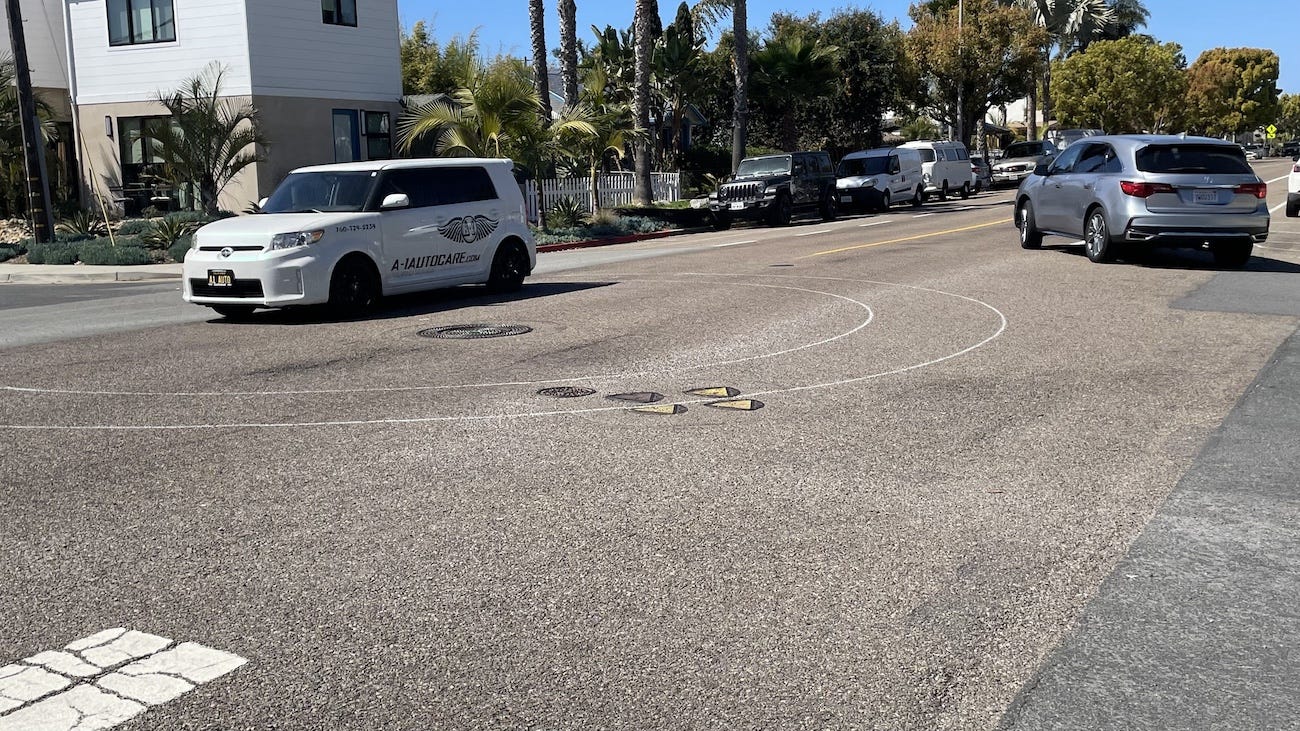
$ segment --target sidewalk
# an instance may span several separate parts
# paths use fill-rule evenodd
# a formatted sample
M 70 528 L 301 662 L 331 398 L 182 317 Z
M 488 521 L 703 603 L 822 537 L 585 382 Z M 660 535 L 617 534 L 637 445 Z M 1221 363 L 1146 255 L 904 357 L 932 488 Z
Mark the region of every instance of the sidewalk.
M 0 263 L 0 283 L 40 283 L 49 284 L 130 282 L 150 280 L 179 279 L 182 275 L 182 264 L 178 263 L 129 266 L 97 266 L 80 264 L 64 265 L 44 265 Z M 677 229 L 602 239 L 542 245 L 537 246 L 538 254 L 543 253 L 630 243 L 704 231 L 709 230 L 702 228 Z

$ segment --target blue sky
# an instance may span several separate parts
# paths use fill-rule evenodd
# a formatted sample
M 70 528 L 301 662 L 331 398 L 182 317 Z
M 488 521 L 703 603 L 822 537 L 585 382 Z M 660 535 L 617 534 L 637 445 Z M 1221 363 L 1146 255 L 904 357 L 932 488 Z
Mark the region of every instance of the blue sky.
M 1190 63 L 1204 50 L 1222 46 L 1271 48 L 1281 57 L 1280 89 L 1289 93 L 1300 93 L 1300 4 L 1293 0 L 1241 4 L 1206 0 L 1144 0 L 1151 16 L 1146 32 L 1163 41 L 1173 41 L 1182 45 Z M 451 3 L 438 0 L 398 0 L 402 22 L 408 27 L 418 20 L 432 21 L 435 38 L 443 39 L 477 30 L 484 50 L 490 54 L 504 52 L 519 56 L 528 56 L 529 42 L 528 0 L 482 0 Z M 783 10 L 805 14 L 818 11 L 825 15 L 840 7 L 860 7 L 874 10 L 887 19 L 897 18 L 908 28 L 908 0 L 879 0 L 873 3 L 854 3 L 847 0 L 806 0 L 798 2 L 767 0 L 748 0 L 750 28 L 763 28 L 774 11 Z M 634 0 L 577 0 L 579 38 L 590 39 L 590 25 L 626 27 L 631 24 Z M 548 49 L 558 47 L 558 20 L 555 0 L 546 0 Z M 665 23 L 670 22 L 678 4 L 670 0 L 658 0 Z

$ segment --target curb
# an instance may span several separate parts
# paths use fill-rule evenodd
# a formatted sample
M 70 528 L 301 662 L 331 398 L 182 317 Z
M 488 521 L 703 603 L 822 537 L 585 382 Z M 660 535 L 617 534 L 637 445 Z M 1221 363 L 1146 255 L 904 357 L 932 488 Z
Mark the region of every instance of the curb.
M 711 230 L 707 227 L 695 227 L 697 228 L 667 230 L 643 234 L 636 234 L 627 236 L 541 245 L 537 246 L 538 253 L 543 253 L 576 249 L 599 247 L 663 238 L 679 235 L 705 232 Z
M 0 283 L 34 283 L 41 284 L 129 282 L 180 279 L 181 273 L 116 271 L 114 272 L 82 273 L 71 272 L 41 273 L 0 273 Z

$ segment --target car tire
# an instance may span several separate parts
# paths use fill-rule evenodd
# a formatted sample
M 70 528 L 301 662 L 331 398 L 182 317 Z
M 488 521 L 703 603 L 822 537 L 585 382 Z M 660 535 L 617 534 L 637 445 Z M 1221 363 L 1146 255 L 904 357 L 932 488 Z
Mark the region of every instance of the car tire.
M 712 214 L 712 228 L 716 231 L 724 231 L 731 228 L 732 222 L 730 215 L 724 212 L 719 211 Z
M 362 255 L 355 254 L 344 258 L 335 268 L 330 281 L 328 307 L 335 315 L 347 317 L 360 316 L 373 307 L 382 295 L 378 272 L 370 261 Z
M 883 193 L 877 208 L 877 211 L 883 213 L 888 211 L 891 206 L 891 200 L 890 193 L 887 189 Z
M 1285 211 L 1285 215 L 1288 217 L 1300 217 L 1300 197 L 1293 200 L 1288 200 Z
M 944 180 L 938 194 L 939 201 L 946 201 L 949 194 L 949 190 L 948 181 Z
M 965 182 L 959 192 L 960 198 L 964 200 L 969 198 L 971 194 L 971 187 L 969 182 Z
M 823 221 L 834 221 L 838 215 L 837 202 L 833 195 L 824 196 L 820 209 L 820 214 Z
M 771 226 L 785 226 L 789 225 L 792 215 L 792 206 L 789 195 L 781 192 L 773 203 L 769 221 Z
M 211 309 L 224 318 L 233 321 L 244 321 L 250 318 L 256 307 L 251 305 L 210 305 Z
M 522 286 L 529 269 L 529 261 L 527 253 L 519 243 L 509 242 L 499 246 L 494 256 L 487 284 L 488 290 L 493 293 L 506 293 L 518 291 Z
M 1215 245 L 1212 250 L 1216 265 L 1223 268 L 1234 269 L 1245 268 L 1251 257 L 1253 246 L 1252 242 L 1232 242 Z
M 918 186 L 914 196 L 911 201 L 912 208 L 920 208 L 925 201 L 926 197 L 922 186 Z
M 1027 199 L 1019 205 L 1016 217 L 1016 221 L 1018 225 L 1020 243 L 1023 249 L 1040 249 L 1042 244 L 1043 234 L 1036 227 L 1036 221 L 1031 203 Z
M 1107 263 L 1115 260 L 1116 246 L 1110 235 L 1104 212 L 1101 208 L 1097 207 L 1090 210 L 1085 220 L 1084 233 L 1085 250 L 1089 260 L 1095 263 Z

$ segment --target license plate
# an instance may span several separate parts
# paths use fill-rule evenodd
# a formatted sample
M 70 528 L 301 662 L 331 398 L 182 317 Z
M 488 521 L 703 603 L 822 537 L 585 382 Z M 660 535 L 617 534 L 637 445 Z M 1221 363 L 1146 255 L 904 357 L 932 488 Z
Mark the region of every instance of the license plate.
M 841 196 L 840 202 L 845 204 L 849 204 L 853 202 L 852 196 Z
M 229 270 L 208 270 L 208 285 L 215 287 L 229 287 L 233 286 L 233 271 Z
M 1194 203 L 1201 204 L 1217 204 L 1219 201 L 1219 191 L 1215 190 L 1210 190 L 1198 189 L 1193 191 L 1193 196 Z
M 745 208 L 745 202 L 730 202 L 730 210 L 741 210 Z

